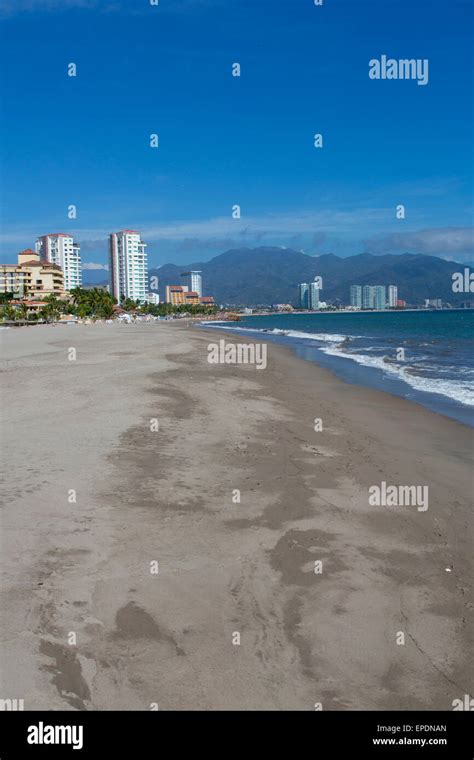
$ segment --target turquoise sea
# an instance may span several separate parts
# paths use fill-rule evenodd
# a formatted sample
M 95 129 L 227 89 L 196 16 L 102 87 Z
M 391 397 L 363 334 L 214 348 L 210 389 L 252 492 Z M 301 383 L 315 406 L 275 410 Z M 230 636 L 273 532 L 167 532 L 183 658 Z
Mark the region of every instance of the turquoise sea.
M 450 310 L 446 311 L 349 312 L 282 314 L 243 317 L 240 322 L 212 323 L 213 328 L 231 330 L 241 334 L 265 336 L 269 340 L 291 346 L 300 357 L 328 367 L 348 382 L 375 387 L 422 404 L 429 408 L 470 425 L 474 425 L 474 310 Z

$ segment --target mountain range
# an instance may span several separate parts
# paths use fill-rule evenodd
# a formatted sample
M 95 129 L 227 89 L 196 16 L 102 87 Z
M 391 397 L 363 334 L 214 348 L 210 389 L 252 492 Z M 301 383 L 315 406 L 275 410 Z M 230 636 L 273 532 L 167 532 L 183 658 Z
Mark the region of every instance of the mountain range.
M 276 303 L 298 304 L 298 284 L 311 281 L 317 276 L 322 277 L 323 285 L 320 298 L 330 304 L 349 304 L 350 285 L 398 285 L 398 296 L 409 304 L 423 304 L 425 298 L 439 298 L 454 305 L 470 299 L 470 293 L 455 294 L 452 290 L 452 273 L 463 272 L 466 265 L 436 257 L 420 254 L 380 255 L 376 256 L 366 253 L 343 258 L 331 254 L 312 256 L 287 248 L 275 247 L 231 249 L 206 262 L 196 262 L 181 265 L 167 264 L 149 271 L 149 277 L 158 276 L 160 300 L 165 298 L 166 285 L 181 283 L 180 273 L 184 271 L 201 270 L 203 283 L 203 295 L 212 295 L 219 304 L 252 306 Z M 83 275 L 86 284 L 103 284 L 103 273 L 86 270 Z

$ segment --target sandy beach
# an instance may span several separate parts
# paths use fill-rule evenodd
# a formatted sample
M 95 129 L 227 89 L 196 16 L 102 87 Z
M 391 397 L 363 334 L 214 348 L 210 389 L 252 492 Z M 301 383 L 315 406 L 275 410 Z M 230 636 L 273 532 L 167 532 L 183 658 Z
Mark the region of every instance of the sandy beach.
M 2 614 L 1 697 L 23 699 L 25 710 L 153 710 L 314 710 L 316 705 L 325 710 L 452 710 L 452 701 L 472 692 L 472 548 L 472 430 L 401 399 L 345 383 L 280 346 L 268 344 L 268 367 L 261 371 L 250 365 L 210 365 L 207 345 L 222 338 L 237 343 L 236 336 L 175 323 L 20 328 L 2 331 L 2 430 L 4 503 L 2 517 Z M 369 487 L 382 483 L 429 486 L 429 507 L 370 505 Z

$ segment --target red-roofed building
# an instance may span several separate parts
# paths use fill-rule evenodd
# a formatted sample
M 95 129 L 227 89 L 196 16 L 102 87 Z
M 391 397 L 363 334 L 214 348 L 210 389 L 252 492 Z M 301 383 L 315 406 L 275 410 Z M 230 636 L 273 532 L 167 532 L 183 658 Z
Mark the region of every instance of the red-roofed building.
M 187 291 L 184 293 L 185 303 L 188 305 L 197 305 L 201 302 L 200 301 L 199 293 L 195 291 Z
M 185 291 L 183 286 L 177 285 L 166 285 L 166 303 L 174 305 L 180 305 L 185 303 Z
M 67 296 L 64 286 L 64 275 L 60 266 L 40 259 L 39 255 L 30 249 L 26 249 L 18 254 L 18 265 L 0 265 L 0 292 L 11 292 L 25 298 L 32 299 L 40 298 L 50 294 L 55 294 L 59 299 Z

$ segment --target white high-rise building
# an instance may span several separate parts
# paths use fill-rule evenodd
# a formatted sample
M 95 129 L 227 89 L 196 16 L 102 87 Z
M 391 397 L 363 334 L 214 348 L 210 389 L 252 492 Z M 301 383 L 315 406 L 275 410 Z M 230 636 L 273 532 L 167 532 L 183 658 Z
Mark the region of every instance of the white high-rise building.
M 359 285 L 352 285 L 350 288 L 350 300 L 351 306 L 358 309 L 362 309 L 362 287 Z
M 309 309 L 309 287 L 308 283 L 300 283 L 299 286 L 299 307 L 302 309 Z
M 64 288 L 68 291 L 76 287 L 81 287 L 82 283 L 82 272 L 81 265 L 80 248 L 79 244 L 75 243 L 73 237 L 64 233 L 56 233 L 38 237 L 35 248 L 41 259 L 60 266 L 64 273 Z
M 186 272 L 181 273 L 181 284 L 188 289 L 189 292 L 194 292 L 198 293 L 199 297 L 202 297 L 202 282 L 201 271 L 197 270 Z
M 375 291 L 374 300 L 374 306 L 376 310 L 382 310 L 386 308 L 387 302 L 386 290 L 386 286 L 378 285 L 380 286 L 374 286 L 374 293 Z
M 111 294 L 119 302 L 126 298 L 143 302 L 147 301 L 148 285 L 148 270 L 146 249 L 146 244 L 141 241 L 139 232 L 131 230 L 124 230 L 110 235 L 109 244 L 109 267 L 110 289 Z
M 392 285 L 388 285 L 388 303 L 389 307 L 394 308 L 398 307 L 397 306 L 398 298 L 398 290 L 397 286 Z
M 375 287 L 370 285 L 364 285 L 362 288 L 362 309 L 375 309 Z
M 309 296 L 308 294 L 309 302 L 309 309 L 314 311 L 319 309 L 319 295 L 320 291 L 317 282 L 313 282 L 309 283 Z

